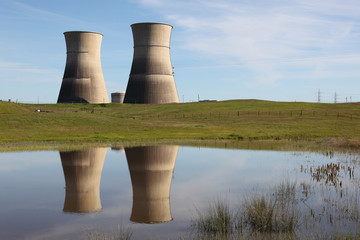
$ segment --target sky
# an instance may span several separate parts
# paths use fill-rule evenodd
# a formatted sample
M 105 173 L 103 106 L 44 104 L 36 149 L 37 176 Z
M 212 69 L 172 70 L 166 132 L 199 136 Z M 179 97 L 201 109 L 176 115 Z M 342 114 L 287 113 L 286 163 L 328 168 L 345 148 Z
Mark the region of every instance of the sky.
M 130 25 L 139 22 L 158 22 L 173 25 L 170 47 L 171 61 L 174 68 L 176 84 L 180 102 L 189 102 L 207 99 L 219 100 L 238 99 L 258 99 L 276 101 L 294 101 L 317 102 L 320 96 L 320 102 L 360 102 L 360 0 L 178 0 L 60 0 L 0 0 L 0 99 L 29 103 L 56 103 L 62 81 L 66 59 L 66 47 L 63 32 L 70 31 L 92 31 L 102 33 L 103 37 L 101 48 L 101 64 L 109 98 L 112 92 L 126 91 L 133 55 L 133 39 Z

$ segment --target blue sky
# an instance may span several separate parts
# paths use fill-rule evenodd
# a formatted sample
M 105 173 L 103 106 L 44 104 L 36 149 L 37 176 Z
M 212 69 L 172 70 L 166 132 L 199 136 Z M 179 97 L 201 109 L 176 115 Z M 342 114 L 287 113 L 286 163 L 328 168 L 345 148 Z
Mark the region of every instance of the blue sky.
M 180 101 L 197 101 L 199 94 L 201 99 L 259 99 L 279 101 L 317 101 L 319 88 L 322 102 L 334 102 L 335 92 L 338 102 L 353 101 L 360 101 L 360 0 L 222 0 L 125 0 L 121 1 L 109 0 L 98 1 L 86 0 L 51 0 L 0 0 L 0 99 L 32 103 L 56 103 L 60 88 L 66 60 L 66 48 L 63 31 L 94 31 L 104 34 L 101 50 L 101 62 L 108 94 L 117 91 L 125 91 L 132 63 L 133 45 L 130 25 L 139 22 L 163 22 L 174 26 L 171 39 L 171 57 Z

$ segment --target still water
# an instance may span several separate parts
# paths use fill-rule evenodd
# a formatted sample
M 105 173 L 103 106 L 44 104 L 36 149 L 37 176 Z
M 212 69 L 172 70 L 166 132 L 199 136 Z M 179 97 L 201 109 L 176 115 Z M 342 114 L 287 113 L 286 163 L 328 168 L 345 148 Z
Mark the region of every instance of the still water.
M 191 221 L 196 215 L 197 210 L 202 210 L 210 203 L 220 198 L 227 201 L 231 209 L 236 209 L 243 199 L 255 194 L 267 192 L 273 187 L 284 182 L 290 182 L 297 185 L 297 195 L 302 205 L 303 212 L 310 212 L 307 216 L 318 221 L 316 217 L 326 219 L 320 227 L 325 231 L 329 229 L 328 213 L 320 212 L 334 201 L 340 201 L 348 195 L 347 201 L 355 201 L 355 207 L 359 205 L 359 154 L 327 153 L 220 149 L 176 146 L 150 146 L 121 149 L 97 148 L 68 152 L 49 151 L 0 153 L 0 239 L 86 239 L 86 231 L 116 232 L 119 227 L 132 228 L 132 239 L 170 239 L 187 238 Z M 321 169 L 331 163 L 340 167 L 331 175 Z M 357 225 L 345 218 L 350 230 L 355 229 Z

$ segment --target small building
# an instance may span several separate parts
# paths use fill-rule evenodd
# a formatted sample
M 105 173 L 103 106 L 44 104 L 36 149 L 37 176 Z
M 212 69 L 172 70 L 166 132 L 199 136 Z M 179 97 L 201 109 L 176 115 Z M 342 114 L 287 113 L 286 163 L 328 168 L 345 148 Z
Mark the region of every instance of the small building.
M 114 103 L 123 103 L 124 101 L 125 93 L 124 91 L 121 91 L 117 92 L 111 93 L 111 102 Z

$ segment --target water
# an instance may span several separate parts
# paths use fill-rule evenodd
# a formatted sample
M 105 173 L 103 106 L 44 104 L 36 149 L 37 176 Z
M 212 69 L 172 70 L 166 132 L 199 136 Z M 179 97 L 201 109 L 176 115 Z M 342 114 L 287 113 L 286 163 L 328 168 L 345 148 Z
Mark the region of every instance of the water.
M 270 192 L 273 187 L 284 182 L 296 183 L 298 203 L 304 213 L 303 220 L 307 218 L 320 222 L 319 229 L 328 229 L 332 226 L 329 219 L 340 214 L 334 210 L 322 213 L 322 209 L 343 201 L 342 206 L 351 208 L 350 199 L 358 207 L 359 183 L 358 178 L 359 156 L 354 154 L 294 152 L 216 149 L 208 148 L 173 146 L 153 146 L 122 149 L 98 148 L 69 152 L 46 151 L 28 152 L 0 153 L 0 239 L 86 239 L 85 233 L 91 231 L 114 232 L 121 227 L 132 229 L 134 239 L 154 238 L 159 239 L 177 239 L 181 236 L 187 238 L 191 221 L 196 215 L 196 209 L 203 210 L 210 203 L 219 199 L 225 199 L 234 211 L 239 208 L 243 199 L 256 194 Z M 317 168 L 330 163 L 339 163 L 340 168 L 330 181 L 324 170 L 316 172 Z M 347 218 L 343 218 L 350 230 L 356 229 L 356 225 Z

